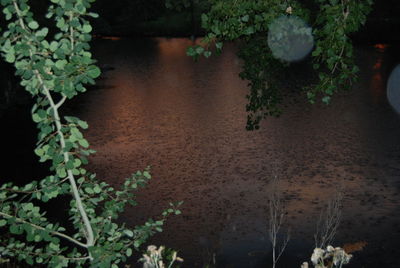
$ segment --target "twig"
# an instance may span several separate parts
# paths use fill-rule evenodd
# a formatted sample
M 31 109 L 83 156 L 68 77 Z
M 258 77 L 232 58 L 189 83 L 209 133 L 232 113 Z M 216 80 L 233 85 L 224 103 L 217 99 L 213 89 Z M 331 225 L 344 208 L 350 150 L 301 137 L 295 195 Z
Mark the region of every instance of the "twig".
M 0 211 L 0 216 L 1 216 L 8 219 L 12 218 L 16 220 L 18 222 L 28 224 L 33 227 L 39 230 L 46 231 L 51 234 L 61 237 L 71 242 L 84 248 L 88 248 L 89 247 L 85 244 L 69 236 L 59 232 L 55 231 L 49 230 L 45 228 L 29 222 L 17 217 L 1 212 Z
M 315 246 L 317 248 L 324 248 L 330 244 L 333 240 L 335 236 L 341 220 L 341 205 L 343 197 L 341 190 L 336 190 L 334 197 L 328 201 L 327 207 L 325 212 L 321 211 L 317 225 L 317 229 L 315 235 L 314 234 Z
M 271 182 L 271 186 L 269 200 L 269 230 L 268 228 L 270 241 L 272 245 L 272 267 L 275 268 L 276 264 L 283 253 L 290 239 L 289 231 L 286 235 L 285 239 L 280 242 L 281 246 L 277 252 L 276 247 L 279 242 L 277 237 L 284 221 L 285 211 L 282 202 L 281 194 L 278 183 L 279 183 L 278 179 L 276 176 Z

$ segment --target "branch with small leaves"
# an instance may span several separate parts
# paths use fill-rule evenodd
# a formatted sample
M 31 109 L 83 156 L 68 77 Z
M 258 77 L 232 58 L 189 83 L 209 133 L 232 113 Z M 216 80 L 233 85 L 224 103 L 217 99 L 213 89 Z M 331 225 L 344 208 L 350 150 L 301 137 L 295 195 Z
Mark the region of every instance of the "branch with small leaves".
M 100 181 L 83 167 L 88 163 L 88 156 L 95 152 L 89 148 L 89 142 L 84 138 L 83 131 L 89 127 L 87 123 L 75 117 L 61 115 L 60 108 L 65 102 L 86 91 L 85 84 L 94 84 L 94 79 L 100 75 L 100 69 L 96 66 L 89 49 L 90 33 L 92 28 L 86 17 L 97 17 L 97 14 L 87 12 L 94 0 L 51 0 L 46 17 L 54 20 L 58 31 L 52 40 L 48 35 L 49 31 L 46 27 L 41 28 L 30 11 L 28 0 L 2 0 L 3 12 L 9 23 L 0 40 L 0 52 L 7 62 L 14 64 L 17 75 L 21 77 L 21 84 L 34 98 L 36 102 L 32 108 L 32 118 L 39 130 L 37 147 L 35 151 L 41 162 L 49 161 L 51 174 L 38 182 L 34 181 L 21 187 L 8 183 L 0 186 L 0 227 L 2 231 L 8 229 L 8 234 L 0 238 L 0 247 L 1 257 L 15 258 L 31 265 L 35 263 L 45 263 L 50 267 L 66 267 L 70 265 L 80 267 L 85 264 L 91 267 L 116 267 L 123 262 L 153 234 L 162 231 L 162 226 L 170 214 L 181 214 L 174 204 L 162 214 L 159 220 L 150 219 L 143 225 L 131 229 L 115 221 L 127 205 L 136 205 L 134 191 L 145 185 L 151 177 L 148 169 L 134 173 L 118 191 L 105 182 Z M 73 227 L 71 231 L 50 222 L 40 207 L 40 202 L 45 202 L 63 195 L 70 197 L 68 215 Z M 25 236 L 25 241 L 17 240 Z
M 248 118 L 246 128 L 250 130 L 258 129 L 261 120 L 269 116 L 279 116 L 282 112 L 283 90 L 287 83 L 284 71 L 291 63 L 273 57 L 272 49 L 267 46 L 268 36 L 273 21 L 280 18 L 298 18 L 313 27 L 313 36 L 315 41 L 314 50 L 311 56 L 314 70 L 318 73 L 318 81 L 309 83 L 300 89 L 305 92 L 310 103 L 315 103 L 319 97 L 323 103 L 329 103 L 334 93 L 343 90 L 349 89 L 356 80 L 358 69 L 354 62 L 353 47 L 351 43 L 350 34 L 356 31 L 365 23 L 367 14 L 371 11 L 372 0 L 361 1 L 339 0 L 316 0 L 308 7 L 304 1 L 273 0 L 269 1 L 249 1 L 217 0 L 211 2 L 211 7 L 209 11 L 202 15 L 202 26 L 207 32 L 202 44 L 187 48 L 187 54 L 195 59 L 201 56 L 210 57 L 213 52 L 211 48 L 214 43 L 218 55 L 221 51 L 224 42 L 237 41 L 240 45 L 238 55 L 243 61 L 241 78 L 249 81 L 248 103 L 246 107 Z M 314 15 L 310 14 L 315 8 L 315 6 L 319 7 L 318 13 Z M 276 47 L 284 47 L 281 43 Z

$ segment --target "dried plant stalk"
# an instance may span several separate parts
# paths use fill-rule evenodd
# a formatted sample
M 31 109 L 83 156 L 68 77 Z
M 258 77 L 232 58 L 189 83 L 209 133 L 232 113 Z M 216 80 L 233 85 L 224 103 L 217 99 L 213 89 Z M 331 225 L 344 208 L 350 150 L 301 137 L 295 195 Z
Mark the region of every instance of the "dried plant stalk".
M 281 191 L 278 178 L 274 177 L 271 182 L 271 188 L 269 194 L 269 224 L 268 228 L 270 241 L 272 245 L 272 267 L 275 268 L 278 261 L 285 249 L 290 239 L 289 231 L 286 235 L 282 241 L 278 241 L 278 235 L 281 229 L 284 222 L 285 210 L 282 201 Z M 280 244 L 280 248 L 277 249 L 278 244 Z
M 317 248 L 324 248 L 331 244 L 337 232 L 341 219 L 341 208 L 343 197 L 343 193 L 341 189 L 337 189 L 333 198 L 329 200 L 325 211 L 321 211 L 317 225 L 317 229 L 315 235 L 314 234 L 315 246 Z

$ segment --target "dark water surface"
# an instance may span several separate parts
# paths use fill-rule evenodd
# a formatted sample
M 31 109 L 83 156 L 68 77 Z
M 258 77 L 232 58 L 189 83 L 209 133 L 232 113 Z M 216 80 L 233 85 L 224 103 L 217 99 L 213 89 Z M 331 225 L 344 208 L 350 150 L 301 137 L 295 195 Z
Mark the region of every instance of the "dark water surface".
M 291 240 L 280 262 L 281 267 L 298 267 L 311 256 L 313 246 L 313 236 L 319 212 L 333 195 L 337 185 L 343 185 L 345 193 L 342 222 L 333 246 L 364 241 L 368 243 L 363 251 L 354 253 L 355 257 L 349 267 L 400 267 L 398 242 L 400 238 L 400 116 L 395 113 L 386 100 L 386 81 L 391 70 L 400 60 L 396 46 L 361 47 L 357 49 L 358 61 L 361 68 L 360 80 L 351 92 L 336 95 L 330 106 L 310 105 L 301 98 L 296 105 L 287 106 L 281 119 L 269 118 L 263 122 L 259 131 L 249 132 L 245 130 L 247 82 L 239 80 L 240 62 L 235 55 L 235 47 L 227 44 L 222 55 L 194 63 L 192 59 L 185 56 L 185 48 L 193 43 L 185 39 L 98 40 L 94 45 L 94 53 L 100 64 L 112 66 L 114 70 L 105 72 L 97 87 L 76 99 L 66 110 L 88 121 L 90 128 L 86 134 L 97 154 L 92 157 L 90 167 L 98 176 L 116 187 L 134 171 L 151 165 L 153 178 L 148 187 L 140 192 L 138 206 L 127 211 L 123 218 L 131 226 L 143 223 L 145 219 L 159 215 L 169 202 L 183 200 L 182 215 L 170 218 L 162 233 L 155 236 L 151 243 L 178 249 L 185 260 L 185 268 L 201 267 L 215 252 L 219 267 L 251 268 L 268 267 L 271 252 L 267 233 L 269 180 L 276 175 L 281 179 L 288 212 L 287 223 L 291 228 Z

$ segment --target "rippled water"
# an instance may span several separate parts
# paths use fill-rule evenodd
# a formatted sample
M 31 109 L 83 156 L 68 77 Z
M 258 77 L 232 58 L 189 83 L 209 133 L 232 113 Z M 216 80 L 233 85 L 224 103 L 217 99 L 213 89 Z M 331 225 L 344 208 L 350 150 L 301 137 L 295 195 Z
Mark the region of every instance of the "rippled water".
M 183 200 L 182 215 L 171 218 L 162 233 L 155 236 L 151 242 L 180 250 L 180 255 L 186 260 L 184 267 L 199 267 L 215 253 L 220 267 L 251 268 L 266 267 L 270 260 L 271 249 L 268 242 L 267 225 L 268 214 L 267 207 L 269 180 L 275 176 L 281 179 L 288 213 L 286 219 L 291 228 L 291 240 L 281 260 L 282 267 L 297 267 L 311 255 L 316 221 L 319 213 L 338 185 L 343 185 L 345 192 L 342 223 L 337 235 L 335 246 L 362 241 L 368 242 L 364 250 L 356 253 L 351 267 L 397 267 L 400 263 L 393 255 L 400 253 L 396 243 L 400 237 L 399 217 L 400 167 L 400 118 L 389 105 L 386 99 L 386 79 L 399 56 L 392 46 L 361 47 L 356 52 L 361 69 L 360 80 L 351 92 L 336 95 L 329 106 L 309 104 L 302 99 L 286 108 L 281 118 L 267 118 L 258 132 L 245 131 L 247 82 L 239 80 L 240 62 L 235 55 L 235 46 L 227 45 L 220 56 L 196 62 L 185 56 L 185 48 L 193 43 L 188 39 L 105 40 L 95 42 L 94 52 L 100 63 L 116 68 L 104 73 L 97 86 L 71 104 L 68 110 L 89 122 L 90 128 L 86 134 L 97 154 L 91 158 L 91 168 L 99 177 L 116 186 L 134 171 L 151 165 L 153 178 L 148 187 L 139 193 L 139 206 L 128 210 L 123 218 L 131 226 L 141 223 L 147 218 L 159 215 L 169 202 Z

